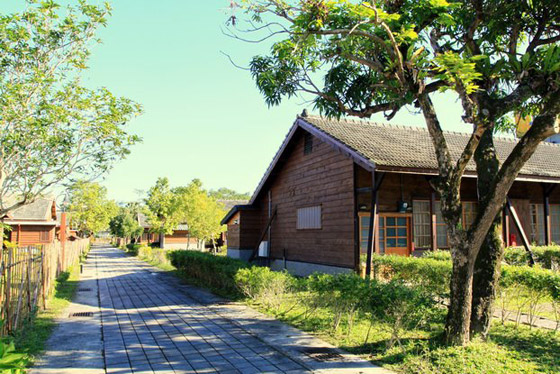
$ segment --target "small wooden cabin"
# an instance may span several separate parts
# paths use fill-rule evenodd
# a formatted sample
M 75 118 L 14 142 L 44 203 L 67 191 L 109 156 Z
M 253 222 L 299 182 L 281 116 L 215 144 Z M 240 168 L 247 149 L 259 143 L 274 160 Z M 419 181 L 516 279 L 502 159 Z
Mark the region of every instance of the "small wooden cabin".
M 20 207 L 9 213 L 2 222 L 11 226 L 11 230 L 8 234 L 8 241 L 16 244 L 22 246 L 53 243 L 56 239 L 57 216 L 56 209 L 56 203 L 54 199 L 46 198 L 40 198 L 31 203 Z
M 161 243 L 162 238 L 163 240 L 163 244 L 162 248 L 169 249 L 177 249 L 198 248 L 199 244 L 197 238 L 194 238 L 189 235 L 188 225 L 185 223 L 179 224 L 172 234 L 160 235 L 151 231 L 151 227 L 145 215 L 140 212 L 137 217 L 139 225 L 145 229 L 140 239 L 140 243 L 149 244 Z
M 371 215 L 375 213 L 378 224 L 373 233 L 374 251 L 381 254 L 418 255 L 421 251 L 449 248 L 446 228 L 440 213 L 438 197 L 429 184 L 429 179 L 437 174 L 437 165 L 431 140 L 426 129 L 346 120 L 340 121 L 311 117 L 298 117 L 262 179 L 248 204 L 234 206 L 221 222 L 228 227 L 228 256 L 247 260 L 256 254 L 267 258 L 272 268 L 285 269 L 303 276 L 314 271 L 335 272 L 358 270 L 361 254 L 367 251 Z M 504 210 L 504 243 L 521 245 L 522 241 L 539 244 L 560 243 L 560 188 L 555 188 L 560 182 L 560 145 L 544 142 L 525 166 L 509 193 L 510 209 Z M 462 182 L 463 223 L 468 226 L 475 218 L 477 211 L 477 196 L 475 166 L 471 161 Z M 453 157 L 458 158 L 470 135 L 450 132 L 445 135 Z M 503 138 L 495 141 L 498 156 L 503 161 L 516 144 L 515 140 Z M 372 199 L 373 192 L 378 199 Z

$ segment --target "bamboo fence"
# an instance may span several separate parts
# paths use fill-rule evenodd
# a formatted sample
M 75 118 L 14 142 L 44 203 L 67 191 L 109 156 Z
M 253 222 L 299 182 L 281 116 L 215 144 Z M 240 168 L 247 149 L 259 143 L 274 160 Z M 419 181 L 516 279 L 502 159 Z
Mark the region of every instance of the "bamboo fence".
M 46 308 L 48 300 L 54 290 L 54 282 L 61 273 L 65 271 L 71 266 L 77 264 L 80 258 L 89 248 L 89 239 L 83 239 L 74 241 L 67 241 L 63 246 L 60 242 L 39 246 L 15 247 L 9 247 L 0 251 L 0 318 L 3 322 L 0 332 L 0 336 L 13 333 L 32 317 L 36 310 Z

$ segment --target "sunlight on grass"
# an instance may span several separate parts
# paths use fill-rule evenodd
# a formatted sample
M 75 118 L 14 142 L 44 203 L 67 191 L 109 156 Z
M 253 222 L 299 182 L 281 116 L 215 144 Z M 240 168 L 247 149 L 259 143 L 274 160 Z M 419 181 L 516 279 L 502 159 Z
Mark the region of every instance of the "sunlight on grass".
M 55 320 L 71 302 L 74 296 L 79 280 L 79 266 L 72 266 L 67 271 L 62 273 L 56 280 L 54 293 L 47 302 L 48 308 L 37 313 L 34 319 L 25 326 L 15 337 L 15 343 L 18 350 L 29 354 L 34 358 L 45 349 L 46 342 L 56 325 Z

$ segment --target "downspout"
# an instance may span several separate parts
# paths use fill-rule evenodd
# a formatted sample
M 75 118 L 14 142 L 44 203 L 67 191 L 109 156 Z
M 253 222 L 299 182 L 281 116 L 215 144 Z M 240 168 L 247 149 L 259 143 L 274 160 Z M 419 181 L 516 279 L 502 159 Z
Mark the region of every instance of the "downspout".
M 268 228 L 268 260 L 270 266 L 271 248 L 271 228 L 272 224 L 270 224 Z M 268 219 L 270 220 L 272 212 L 271 192 L 271 191 L 269 188 L 268 195 Z
M 366 278 L 371 278 L 371 273 L 372 259 L 374 248 L 375 239 L 374 236 L 375 231 L 374 229 L 377 223 L 377 200 L 376 177 L 375 168 L 373 168 L 371 172 L 372 183 L 371 194 L 370 221 L 369 219 L 368 245 L 367 250 L 366 273 Z

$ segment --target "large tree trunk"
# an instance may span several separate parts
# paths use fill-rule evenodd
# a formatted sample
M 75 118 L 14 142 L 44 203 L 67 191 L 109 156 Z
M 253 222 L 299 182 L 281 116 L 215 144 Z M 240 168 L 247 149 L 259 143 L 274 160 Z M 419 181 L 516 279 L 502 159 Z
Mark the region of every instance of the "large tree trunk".
M 471 336 L 480 335 L 485 338 L 487 336 L 493 314 L 493 303 L 495 298 L 503 252 L 501 214 L 498 214 L 492 225 L 478 254 L 475 264 L 473 282 L 473 291 L 472 310 L 470 328 Z M 486 194 L 499 170 L 499 161 L 496 156 L 491 132 L 487 131 L 482 137 L 474 158 L 476 162 L 478 179 L 477 184 L 479 205 L 481 209 L 485 204 Z
M 453 249 L 453 271 L 451 276 L 450 293 L 450 305 L 449 303 L 445 332 L 445 340 L 448 345 L 465 345 L 469 342 L 470 336 L 470 323 L 472 295 L 472 288 L 474 261 L 468 256 L 467 243 L 463 242 L 463 248 Z

